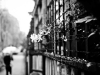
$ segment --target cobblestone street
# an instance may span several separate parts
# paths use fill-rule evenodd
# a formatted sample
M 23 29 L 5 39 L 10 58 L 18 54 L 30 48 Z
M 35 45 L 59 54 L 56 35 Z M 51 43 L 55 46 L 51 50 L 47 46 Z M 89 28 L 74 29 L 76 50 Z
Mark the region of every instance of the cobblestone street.
M 13 56 L 14 60 L 13 62 L 12 60 L 12 75 L 25 75 L 25 59 L 24 55 L 20 54 L 21 55 L 15 55 Z M 6 73 L 5 68 L 0 74 L 1 75 L 6 75 Z

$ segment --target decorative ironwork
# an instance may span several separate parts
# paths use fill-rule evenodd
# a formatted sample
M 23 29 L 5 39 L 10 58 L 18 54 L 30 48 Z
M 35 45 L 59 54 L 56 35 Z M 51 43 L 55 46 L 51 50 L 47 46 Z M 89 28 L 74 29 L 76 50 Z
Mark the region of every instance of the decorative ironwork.
M 55 43 L 55 45 L 57 47 L 53 47 L 52 46 L 52 50 L 54 50 L 54 48 L 56 48 L 55 51 L 56 49 L 56 54 L 62 55 L 66 56 L 75 57 L 88 60 L 91 59 L 90 61 L 95 61 L 96 61 L 95 58 L 92 60 L 92 57 L 94 57 L 90 55 L 94 53 L 91 53 L 91 52 L 93 49 L 90 48 L 90 45 L 96 46 L 94 48 L 95 51 L 96 50 L 98 46 L 99 49 L 99 44 L 94 45 L 92 44 L 94 43 L 91 44 L 90 39 L 90 38 L 92 35 L 97 36 L 98 34 L 98 38 L 99 36 L 98 31 L 99 33 L 99 28 L 96 27 L 99 27 L 98 23 L 96 22 L 97 20 L 93 15 L 86 10 L 85 9 L 83 5 L 77 1 L 71 0 L 55 0 L 56 4 L 54 6 L 54 1 L 52 0 L 51 4 L 48 5 L 49 8 L 46 9 L 48 9 L 47 12 L 48 13 L 47 16 L 49 16 L 47 21 L 46 23 L 51 25 L 52 26 L 51 29 L 49 37 L 51 37 L 52 43 Z M 97 54 L 99 52 L 98 50 Z M 56 40 L 53 39 L 55 38 Z M 93 28 L 94 26 L 94 30 Z M 97 31 L 97 35 L 96 34 Z M 95 52 L 94 55 L 95 56 Z M 54 31 L 56 32 L 53 32 Z

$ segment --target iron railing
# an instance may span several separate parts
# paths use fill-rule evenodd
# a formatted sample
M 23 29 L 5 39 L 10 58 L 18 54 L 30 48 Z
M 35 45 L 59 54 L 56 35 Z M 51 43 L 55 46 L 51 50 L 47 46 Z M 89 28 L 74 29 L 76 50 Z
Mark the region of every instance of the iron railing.
M 92 61 L 96 61 L 94 60 L 95 58 L 92 60 L 93 56 L 92 55 L 93 53 L 96 58 L 95 53 L 99 56 L 99 52 L 97 49 L 97 53 L 94 49 L 94 53 L 90 50 L 91 48 L 89 47 L 92 40 L 90 41 L 89 42 L 88 38 L 89 40 L 88 35 L 91 34 L 90 30 L 88 29 L 93 29 L 92 25 L 91 26 L 87 24 L 91 24 L 93 23 L 91 22 L 95 22 L 94 25 L 95 28 L 94 31 L 99 29 L 96 28 L 100 25 L 95 26 L 96 22 L 96 20 L 94 21 L 91 21 L 87 23 L 83 22 L 79 23 L 75 23 L 75 21 L 81 18 L 83 18 L 87 16 L 91 16 L 91 15 L 88 11 L 84 10 L 83 6 L 81 4 L 79 7 L 80 11 L 79 14 L 76 15 L 75 13 L 78 13 L 78 10 L 73 7 L 73 4 L 75 4 L 75 3 L 71 3 L 71 1 L 69 0 L 51 0 L 51 1 L 49 5 L 48 7 L 47 5 L 47 21 L 46 23 L 53 26 L 52 27 L 52 28 L 50 36 L 50 41 L 51 43 L 47 45 L 50 45 L 51 46 L 52 43 L 52 47 L 51 47 L 47 49 L 49 50 L 51 48 L 52 51 L 54 51 L 54 53 L 65 56 L 75 57 L 85 59 Z M 78 5 L 78 2 L 77 3 L 76 1 L 76 5 Z M 95 46 L 96 48 L 96 45 L 92 45 Z M 53 2 L 55 1 L 56 3 Z

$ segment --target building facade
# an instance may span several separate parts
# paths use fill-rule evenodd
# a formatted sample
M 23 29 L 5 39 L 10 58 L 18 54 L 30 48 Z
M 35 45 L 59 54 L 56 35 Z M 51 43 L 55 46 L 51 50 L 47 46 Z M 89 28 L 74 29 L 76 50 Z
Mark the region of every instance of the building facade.
M 28 48 L 29 52 L 30 66 L 29 65 L 30 71 L 29 69 L 29 74 L 33 74 L 37 73 L 40 75 L 87 75 L 91 74 L 92 75 L 94 74 L 98 75 L 99 73 L 99 68 L 100 70 L 99 63 L 100 61 L 98 60 L 100 56 L 99 55 L 99 45 L 100 43 L 99 36 L 100 38 L 99 33 L 100 28 L 99 23 L 99 19 L 90 9 L 86 9 L 84 3 L 80 2 L 82 1 L 74 0 L 35 0 L 35 5 L 34 10 L 30 13 L 33 17 L 31 22 L 31 26 L 30 33 L 28 36 L 29 41 L 28 44 L 30 48 Z M 34 34 L 39 35 L 40 33 L 42 40 L 39 40 L 39 38 L 36 42 L 36 38 L 33 43 L 31 38 L 30 40 L 31 34 Z M 42 35 L 41 34 L 41 32 L 43 32 Z

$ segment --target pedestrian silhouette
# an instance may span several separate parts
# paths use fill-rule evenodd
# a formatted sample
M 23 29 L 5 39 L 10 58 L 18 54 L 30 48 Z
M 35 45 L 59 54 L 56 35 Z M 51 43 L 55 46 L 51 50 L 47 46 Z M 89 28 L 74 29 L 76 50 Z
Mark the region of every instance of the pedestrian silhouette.
M 10 75 L 12 75 L 12 71 L 11 60 L 13 60 L 12 54 L 11 56 L 8 52 L 5 56 L 4 54 L 4 62 L 6 71 L 6 75 L 8 75 L 10 72 Z

